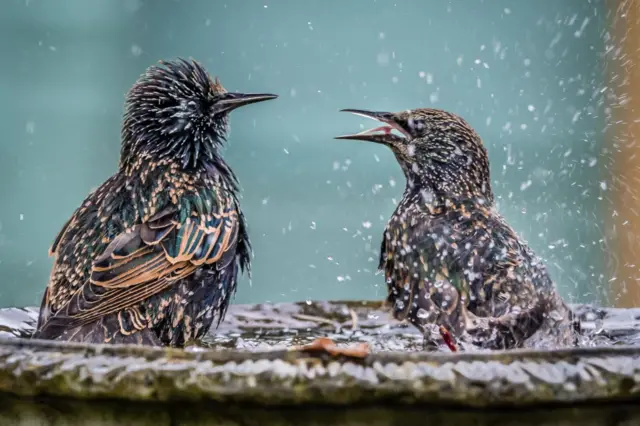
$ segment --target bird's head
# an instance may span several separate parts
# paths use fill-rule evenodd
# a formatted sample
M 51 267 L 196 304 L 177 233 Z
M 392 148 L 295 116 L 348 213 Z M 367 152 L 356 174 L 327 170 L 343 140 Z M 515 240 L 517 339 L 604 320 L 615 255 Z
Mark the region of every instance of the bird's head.
M 128 92 L 126 99 L 122 136 L 121 164 L 135 161 L 144 153 L 157 160 L 171 157 L 179 160 L 184 167 L 194 167 L 202 161 L 212 160 L 226 139 L 228 127 L 228 115 L 232 110 L 245 105 L 277 98 L 274 94 L 251 94 L 227 92 L 218 79 L 212 79 L 203 66 L 194 60 L 179 59 L 175 61 L 162 61 L 157 65 L 149 67 Z
M 434 191 L 444 196 L 452 196 L 482 198 L 490 202 L 494 200 L 490 183 L 489 162 L 487 152 L 479 136 L 467 122 L 455 114 L 435 109 L 424 108 L 399 112 L 380 112 L 352 109 L 341 110 L 379 121 L 381 126 L 355 134 L 340 136 L 335 138 L 374 142 L 388 146 L 393 151 L 405 174 L 408 185 L 418 185 L 422 189 Z

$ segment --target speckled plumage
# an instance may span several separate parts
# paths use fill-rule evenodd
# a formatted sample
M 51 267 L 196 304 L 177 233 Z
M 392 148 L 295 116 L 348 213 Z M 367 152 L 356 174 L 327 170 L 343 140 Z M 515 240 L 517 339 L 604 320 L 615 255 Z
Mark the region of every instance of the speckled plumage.
M 384 125 L 375 129 L 338 138 L 370 141 L 384 144 L 391 148 L 404 172 L 407 182 L 403 197 L 385 228 L 382 242 L 379 268 L 384 272 L 389 291 L 388 300 L 397 319 L 406 319 L 423 331 L 428 341 L 436 335 L 438 326 L 443 326 L 460 339 L 485 348 L 509 348 L 527 346 L 558 346 L 572 344 L 571 313 L 557 292 L 544 264 L 506 222 L 496 209 L 490 179 L 488 155 L 479 136 L 460 116 L 431 108 L 394 113 L 345 110 L 381 121 Z
M 131 343 L 178 346 L 203 336 L 216 318 L 221 321 L 236 287 L 238 272 L 249 269 L 251 247 L 244 218 L 239 206 L 237 178 L 218 152 L 226 138 L 228 113 L 233 109 L 250 103 L 276 98 L 272 95 L 229 93 L 195 61 L 180 60 L 149 67 L 128 93 L 122 132 L 122 145 L 118 171 L 87 197 L 63 227 L 50 250 L 55 259 L 48 286 L 43 297 L 35 338 L 102 343 Z

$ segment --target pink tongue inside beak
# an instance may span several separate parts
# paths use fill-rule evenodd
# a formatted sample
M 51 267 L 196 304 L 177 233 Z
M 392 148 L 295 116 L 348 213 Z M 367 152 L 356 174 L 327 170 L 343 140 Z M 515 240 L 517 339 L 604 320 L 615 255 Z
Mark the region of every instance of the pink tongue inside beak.
M 386 135 L 391 133 L 393 129 L 391 126 L 388 126 L 384 125 L 386 126 L 382 126 L 375 128 L 371 129 L 358 133 L 359 135 L 372 134 L 379 132 L 381 132 Z

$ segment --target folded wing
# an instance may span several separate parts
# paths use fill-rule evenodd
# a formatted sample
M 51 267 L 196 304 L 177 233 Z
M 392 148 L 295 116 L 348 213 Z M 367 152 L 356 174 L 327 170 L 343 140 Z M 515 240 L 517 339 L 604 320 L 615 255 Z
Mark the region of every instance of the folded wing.
M 198 215 L 173 207 L 165 209 L 130 231 L 117 236 L 94 262 L 91 270 L 90 279 L 77 289 L 63 306 L 46 318 L 38 331 L 38 338 L 56 338 L 63 330 L 94 322 L 102 317 L 136 305 L 148 298 L 170 287 L 177 281 L 192 274 L 199 266 L 207 264 L 222 268 L 234 260 L 240 224 L 236 203 L 230 198 L 227 203 L 207 215 Z M 139 327 L 144 328 L 145 324 L 140 322 Z

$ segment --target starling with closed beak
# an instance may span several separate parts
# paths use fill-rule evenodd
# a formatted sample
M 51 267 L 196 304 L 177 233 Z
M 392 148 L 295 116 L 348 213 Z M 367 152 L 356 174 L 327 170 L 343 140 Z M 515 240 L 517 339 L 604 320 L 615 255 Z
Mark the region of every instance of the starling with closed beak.
M 219 325 L 236 289 L 238 273 L 249 269 L 251 248 L 244 217 L 239 207 L 237 178 L 220 153 L 226 139 L 229 113 L 237 107 L 277 98 L 271 94 L 230 93 L 196 61 L 179 59 L 150 67 L 127 93 L 121 139 L 121 150 L 118 170 L 84 200 L 60 231 L 50 251 L 55 258 L 49 282 L 43 297 L 34 338 L 93 343 L 127 343 L 181 347 L 188 341 L 199 339 L 208 331 L 216 318 Z

